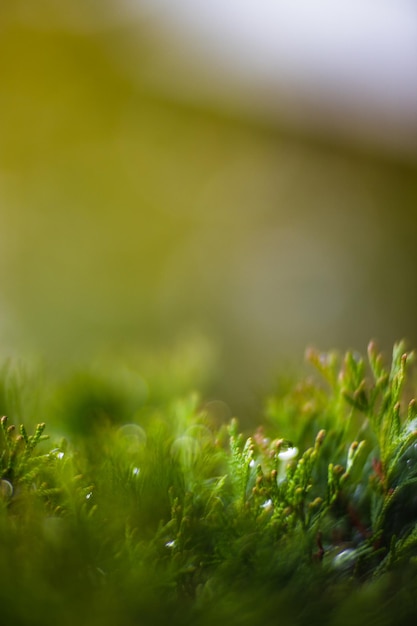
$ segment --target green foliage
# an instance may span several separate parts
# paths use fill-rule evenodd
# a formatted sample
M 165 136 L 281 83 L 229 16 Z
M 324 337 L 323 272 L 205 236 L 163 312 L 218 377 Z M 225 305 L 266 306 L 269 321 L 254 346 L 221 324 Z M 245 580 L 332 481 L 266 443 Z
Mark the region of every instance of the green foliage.
M 0 466 L 0 598 L 5 624 L 123 624 L 188 623 L 275 624 L 278 616 L 295 624 L 382 623 L 405 623 L 414 615 L 413 591 L 417 575 L 417 416 L 414 400 L 405 400 L 408 364 L 413 360 L 401 343 L 395 346 L 389 368 L 371 342 L 367 361 L 352 352 L 343 357 L 309 350 L 308 357 L 321 377 L 308 379 L 283 396 L 277 394 L 268 399 L 266 424 L 250 435 L 241 433 L 236 418 L 229 424 L 214 424 L 196 392 L 178 398 L 149 391 L 147 398 L 132 387 L 131 395 L 106 385 L 89 387 L 85 379 L 52 391 L 53 402 L 45 403 L 46 414 L 71 392 L 71 403 L 66 406 L 85 414 L 86 407 L 109 407 L 106 414 L 95 409 L 93 423 L 85 427 L 76 413 L 66 438 L 49 445 L 41 422 L 30 435 L 22 424 L 16 429 L 4 416 L 1 421 Z M 69 425 L 67 412 L 62 428 Z

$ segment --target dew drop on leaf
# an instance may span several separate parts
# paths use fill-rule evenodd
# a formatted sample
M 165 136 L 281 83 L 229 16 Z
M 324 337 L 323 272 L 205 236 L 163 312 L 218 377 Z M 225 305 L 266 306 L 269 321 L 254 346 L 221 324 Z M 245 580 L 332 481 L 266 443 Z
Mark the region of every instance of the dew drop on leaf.
M 8 499 L 12 497 L 13 495 L 13 487 L 11 483 L 7 480 L 6 479 L 2 479 L 1 481 L 0 479 L 0 496 L 4 499 Z

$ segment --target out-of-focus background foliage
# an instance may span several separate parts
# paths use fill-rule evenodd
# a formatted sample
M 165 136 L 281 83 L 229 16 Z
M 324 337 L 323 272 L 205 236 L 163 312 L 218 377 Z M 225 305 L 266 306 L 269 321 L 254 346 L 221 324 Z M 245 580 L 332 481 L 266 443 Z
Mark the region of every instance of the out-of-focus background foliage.
M 199 370 L 200 361 L 208 361 L 209 378 L 201 381 L 209 398 L 225 400 L 233 413 L 256 415 L 259 395 L 281 369 L 301 363 L 306 345 L 363 349 L 371 336 L 388 348 L 394 340 L 406 336 L 411 347 L 417 346 L 417 109 L 404 107 L 401 92 L 384 83 L 385 59 L 371 58 L 370 66 L 383 81 L 378 94 L 380 109 L 368 100 L 361 117 L 361 100 L 349 99 L 337 83 L 330 94 L 318 80 L 307 94 L 300 79 L 274 83 L 271 67 L 263 75 L 261 61 L 245 69 L 230 62 L 227 33 L 211 36 L 214 55 L 210 56 L 210 35 L 199 35 L 198 21 L 175 21 L 165 3 L 68 0 L 4 0 L 0 5 L 0 337 L 2 355 L 39 355 L 51 369 L 58 370 L 99 355 L 133 358 L 138 354 L 179 348 L 181 356 Z M 417 92 L 417 80 L 412 84 L 405 73 L 409 95 Z M 235 32 L 243 26 L 239 10 L 235 10 Z M 242 58 L 250 58 L 251 49 L 243 39 Z M 395 62 L 395 39 L 385 42 Z M 176 2 L 186 17 L 187 2 Z M 335 70 L 323 64 L 322 75 Z M 277 60 L 277 76 L 285 74 Z M 301 29 L 299 49 L 305 44 Z M 384 109 L 384 92 L 390 105 Z

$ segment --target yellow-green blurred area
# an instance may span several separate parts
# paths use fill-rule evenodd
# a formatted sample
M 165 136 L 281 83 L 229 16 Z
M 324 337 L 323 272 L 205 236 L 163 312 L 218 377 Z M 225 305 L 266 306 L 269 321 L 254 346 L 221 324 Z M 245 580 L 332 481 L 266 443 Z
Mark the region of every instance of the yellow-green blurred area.
M 204 381 L 206 397 L 227 401 L 233 413 L 256 413 L 259 394 L 283 367 L 302 364 L 304 348 L 312 343 L 323 349 L 352 347 L 363 350 L 371 336 L 389 348 L 394 340 L 406 336 L 411 347 L 417 346 L 417 219 L 417 160 L 306 133 L 208 101 L 192 101 L 173 91 L 169 49 L 164 49 L 164 37 L 144 21 L 111 20 L 112 3 L 15 1 L 0 3 L 0 334 L 2 355 L 37 355 L 53 368 L 64 368 L 100 354 L 121 356 L 170 350 L 181 344 L 189 359 L 209 361 L 210 378 Z M 172 90 L 161 89 L 165 78 Z

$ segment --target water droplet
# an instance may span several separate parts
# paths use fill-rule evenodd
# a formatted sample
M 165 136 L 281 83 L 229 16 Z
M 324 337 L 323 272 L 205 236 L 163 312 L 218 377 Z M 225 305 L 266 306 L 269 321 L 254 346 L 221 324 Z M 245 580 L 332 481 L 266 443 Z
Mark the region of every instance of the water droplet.
M 2 479 L 1 481 L 0 479 L 0 497 L 7 499 L 11 498 L 13 495 L 13 487 L 11 483 L 7 480 L 6 479 Z
M 335 556 L 333 560 L 333 564 L 335 568 L 340 569 L 344 569 L 350 567 L 354 562 L 356 554 L 355 549 L 347 548 Z
M 120 427 L 117 432 L 118 436 L 127 444 L 129 448 L 136 448 L 145 444 L 147 439 L 145 430 L 140 426 L 131 422 L 130 424 L 126 424 Z
M 186 465 L 190 465 L 196 458 L 199 452 L 200 448 L 199 444 L 197 440 L 187 435 L 184 435 L 177 438 L 173 443 L 171 447 L 171 454 L 179 459 L 182 464 Z
M 140 468 L 136 467 L 135 466 L 132 470 L 132 474 L 135 476 L 138 476 L 140 472 Z
M 166 541 L 165 546 L 168 548 L 174 548 L 176 543 L 175 540 L 172 540 L 167 542 Z
M 417 418 L 413 418 L 415 419 L 410 420 L 407 425 L 406 428 L 406 432 L 409 434 L 413 432 L 417 429 Z M 416 445 L 415 443 L 414 445 Z
M 50 453 L 52 455 L 61 460 L 64 458 L 64 453 L 61 449 L 57 448 L 54 448 Z
M 329 359 L 328 355 L 325 353 L 320 353 L 319 356 L 319 361 L 321 365 L 326 366 L 328 365 Z
M 212 400 L 207 402 L 204 409 L 208 416 L 214 423 L 219 425 L 227 423 L 230 421 L 232 414 L 230 407 L 224 402 L 220 400 Z
M 200 442 L 209 440 L 212 438 L 212 434 L 209 428 L 201 424 L 194 424 L 187 429 L 184 434 L 186 436 L 192 437 Z
M 288 447 L 287 449 L 282 451 L 278 453 L 278 458 L 282 461 L 288 461 L 296 457 L 298 453 L 298 448 L 296 447 Z
M 85 500 L 89 500 L 92 496 L 93 494 L 92 492 L 88 492 L 90 493 L 87 493 L 85 497 L 87 499 Z

